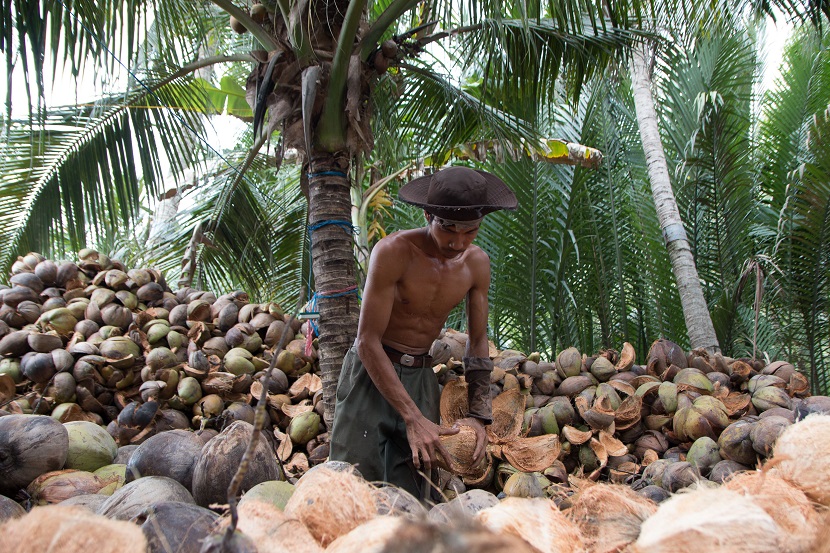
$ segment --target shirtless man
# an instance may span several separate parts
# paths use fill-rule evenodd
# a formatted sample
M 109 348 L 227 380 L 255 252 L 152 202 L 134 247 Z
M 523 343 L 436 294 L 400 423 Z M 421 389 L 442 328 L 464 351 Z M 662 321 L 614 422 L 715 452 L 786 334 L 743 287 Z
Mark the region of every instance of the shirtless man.
M 469 392 L 469 414 L 461 422 L 476 430 L 475 461 L 483 456 L 486 443 L 485 425 L 491 422 L 489 379 L 492 368 L 487 340 L 488 294 L 491 266 L 487 254 L 473 243 L 485 214 L 500 209 L 516 209 L 516 196 L 500 179 L 486 172 L 462 167 L 450 167 L 410 182 L 400 189 L 400 199 L 424 209 L 427 227 L 397 232 L 379 241 L 371 255 L 355 346 L 346 354 L 339 382 L 329 458 L 353 463 L 367 480 L 389 482 L 422 499 L 429 491 L 419 473 L 430 474 L 440 456 L 449 458 L 439 436 L 457 433 L 460 429 L 439 427 L 440 390 L 428 353 L 453 308 L 466 299 L 469 337 L 464 360 L 465 376 Z

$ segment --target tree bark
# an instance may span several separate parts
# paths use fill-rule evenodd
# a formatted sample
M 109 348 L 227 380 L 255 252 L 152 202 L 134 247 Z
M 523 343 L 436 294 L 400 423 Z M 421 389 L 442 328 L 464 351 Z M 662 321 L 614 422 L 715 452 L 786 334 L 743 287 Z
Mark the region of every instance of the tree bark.
M 324 419 L 329 430 L 333 421 L 336 389 L 343 357 L 353 343 L 356 336 L 359 312 L 354 253 L 354 243 L 351 228 L 351 212 L 352 208 L 349 178 L 349 155 L 343 152 L 333 154 L 317 152 L 311 156 L 309 167 L 309 224 L 311 236 L 312 263 L 319 316 L 319 362 L 323 383 Z
M 632 51 L 632 84 L 635 107 L 641 138 L 646 159 L 653 198 L 679 292 L 685 321 L 692 349 L 703 348 L 711 352 L 719 352 L 720 348 L 703 293 L 693 256 L 679 212 L 670 179 L 664 150 L 661 141 L 651 88 L 651 79 L 646 54 L 647 44 Z

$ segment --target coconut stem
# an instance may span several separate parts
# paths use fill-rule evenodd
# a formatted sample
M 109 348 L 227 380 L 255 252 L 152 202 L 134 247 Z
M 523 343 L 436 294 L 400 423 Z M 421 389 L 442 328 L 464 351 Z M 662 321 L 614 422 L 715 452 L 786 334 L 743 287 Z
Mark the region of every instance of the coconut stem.
M 237 496 L 260 436 L 266 415 L 265 406 L 267 402 L 267 394 L 271 373 L 275 367 L 278 355 L 284 347 L 291 326 L 304 303 L 305 293 L 305 286 L 301 286 L 300 292 L 297 304 L 287 323 L 284 328 L 279 341 L 272 353 L 272 357 L 269 368 L 261 381 L 262 389 L 255 412 L 255 419 L 251 437 L 239 466 L 228 488 L 228 503 L 231 516 L 231 521 L 227 528 L 221 544 L 220 552 L 232 551 L 230 544 L 238 522 Z M 280 471 L 284 472 L 281 461 L 277 455 L 277 460 L 280 465 Z

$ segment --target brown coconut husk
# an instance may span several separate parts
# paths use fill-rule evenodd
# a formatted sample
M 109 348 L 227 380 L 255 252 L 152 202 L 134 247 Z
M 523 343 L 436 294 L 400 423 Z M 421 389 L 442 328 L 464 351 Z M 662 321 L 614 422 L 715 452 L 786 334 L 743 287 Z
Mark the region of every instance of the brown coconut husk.
M 469 409 L 468 404 L 468 384 L 462 379 L 454 379 L 449 382 L 443 387 L 440 399 L 440 415 L 442 423 L 447 426 L 450 426 L 460 419 L 466 417 Z
M 476 445 L 476 431 L 469 425 L 461 424 L 457 434 L 440 436 L 440 441 L 449 453 L 448 465 L 443 458 L 439 458 L 439 466 L 455 474 L 462 475 L 469 475 L 473 477 L 481 476 L 487 469 L 487 459 L 483 454 L 478 463 L 472 463 Z
M 237 530 L 241 532 L 256 544 L 258 553 L 321 553 L 323 550 L 304 524 L 300 521 L 287 515 L 272 503 L 256 500 L 252 500 L 239 504 Z M 219 534 L 224 531 L 231 519 L 226 518 L 219 524 L 218 529 Z
M 396 542 L 406 523 L 405 519 L 399 517 L 382 515 L 368 521 L 336 539 L 325 549 L 326 553 L 380 553 L 388 551 L 388 547 Z
M 561 450 L 561 446 L 557 435 L 547 434 L 539 436 L 524 438 L 518 438 L 503 445 L 501 451 L 502 457 L 515 467 L 524 472 L 540 472 L 549 467 L 556 461 Z
M 486 428 L 489 442 L 498 444 L 514 439 L 520 435 L 523 422 L 522 414 L 525 409 L 525 396 L 516 388 L 515 388 L 501 393 L 493 399 L 492 404 L 493 422 Z
M 551 500 L 540 498 L 529 499 L 525 498 L 508 497 L 495 506 L 482 510 L 475 515 L 475 519 L 495 533 L 515 536 L 525 541 L 540 553 L 580 553 L 586 550 L 581 533 L 577 525 L 566 517 Z
M 830 415 L 813 414 L 785 429 L 775 444 L 771 461 L 772 471 L 792 483 L 801 490 L 811 499 L 825 506 L 830 506 Z
M 286 504 L 284 512 L 287 516 L 295 518 L 303 522 L 316 541 L 324 548 L 333 541 L 363 523 L 377 516 L 378 510 L 373 486 L 350 471 L 333 471 L 321 465 L 303 476 L 297 484 L 294 492 Z
M 25 516 L 7 521 L 0 528 L 0 551 L 7 553 L 87 553 L 91 551 L 98 553 L 145 553 L 147 545 L 146 539 L 138 526 L 129 522 L 112 520 L 92 513 L 86 509 L 77 506 L 71 507 L 52 505 L 35 508 Z
M 705 551 L 709 553 L 775 553 L 783 550 L 784 537 L 779 527 L 769 514 L 750 497 L 722 487 L 698 487 L 690 491 L 676 494 L 660 504 L 657 512 L 643 523 L 637 540 L 630 548 L 630 553 L 676 553 L 682 551 Z
M 580 529 L 587 548 L 594 553 L 609 553 L 618 551 L 638 538 L 642 523 L 657 511 L 657 506 L 650 500 L 641 496 L 625 485 L 609 484 L 597 484 L 584 488 L 571 499 L 572 507 L 566 514 Z
M 494 533 L 479 523 L 470 519 L 464 519 L 452 524 L 444 524 L 427 521 L 418 521 L 397 517 L 378 517 L 354 529 L 349 533 L 336 540 L 326 549 L 326 553 L 451 553 L 465 552 L 486 553 L 536 553 L 536 550 L 520 539 L 511 535 Z
M 815 538 L 818 527 L 819 516 L 808 497 L 800 490 L 779 476 L 768 471 L 752 471 L 748 472 L 735 473 L 724 482 L 724 487 L 750 497 L 773 518 L 782 530 L 786 540 L 783 551 L 790 553 L 799 553 L 808 551 Z

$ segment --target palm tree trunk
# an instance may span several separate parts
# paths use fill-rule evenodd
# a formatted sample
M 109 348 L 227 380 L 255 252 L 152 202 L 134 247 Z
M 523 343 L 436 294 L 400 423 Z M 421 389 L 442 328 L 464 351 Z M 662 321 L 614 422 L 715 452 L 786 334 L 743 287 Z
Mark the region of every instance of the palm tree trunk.
M 711 352 L 719 352 L 720 348 L 703 293 L 695 263 L 679 212 L 671 184 L 664 150 L 661 141 L 651 88 L 651 80 L 646 54 L 647 44 L 639 48 L 635 48 L 632 55 L 632 84 L 636 113 L 655 205 L 680 295 L 681 303 L 692 349 L 703 348 Z
M 319 361 L 323 384 L 324 418 L 329 430 L 333 421 L 336 389 L 343 358 L 355 339 L 359 313 L 353 241 L 351 229 L 351 213 L 352 207 L 349 178 L 349 156 L 345 153 L 331 153 L 314 152 L 309 165 L 309 224 L 311 235 L 312 265 L 319 312 Z

